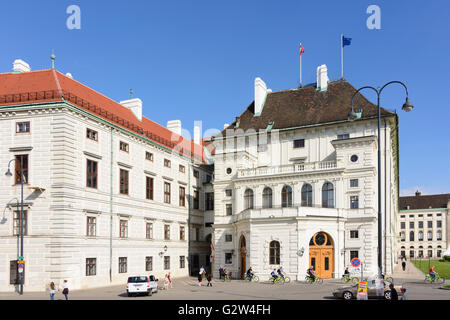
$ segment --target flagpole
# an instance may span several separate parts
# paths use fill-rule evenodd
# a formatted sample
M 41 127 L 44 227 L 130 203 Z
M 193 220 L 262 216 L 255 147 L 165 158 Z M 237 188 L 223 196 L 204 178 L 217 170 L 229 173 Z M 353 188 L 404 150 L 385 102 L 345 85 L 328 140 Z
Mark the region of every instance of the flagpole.
M 302 87 L 302 56 L 300 52 L 300 87 Z M 300 51 L 301 53 L 301 48 Z
M 341 34 L 341 79 L 344 79 L 343 58 L 343 34 Z

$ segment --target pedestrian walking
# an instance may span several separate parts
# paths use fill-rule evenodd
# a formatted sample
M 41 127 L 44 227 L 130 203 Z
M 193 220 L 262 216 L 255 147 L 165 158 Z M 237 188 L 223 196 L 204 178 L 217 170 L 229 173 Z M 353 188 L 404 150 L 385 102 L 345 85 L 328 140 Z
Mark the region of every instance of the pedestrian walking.
M 205 274 L 206 273 L 204 268 L 205 267 L 201 266 L 198 276 L 198 285 L 201 286 L 202 282 L 203 274 Z
M 409 300 L 408 296 L 406 292 L 406 288 L 402 287 L 401 288 L 402 295 L 400 299 L 401 300 Z
M 224 276 L 224 269 L 222 265 L 221 265 L 219 269 L 219 278 L 221 281 Z
M 68 300 L 69 288 L 67 280 L 64 280 L 63 285 L 63 290 L 62 292 L 65 297 L 65 300 Z
M 164 283 L 163 291 L 164 290 L 168 290 L 169 283 L 170 281 L 169 282 L 169 277 L 167 273 L 165 276 Z
M 211 286 L 212 288 L 211 278 L 212 280 L 212 274 L 211 273 L 207 275 L 207 282 L 208 280 L 207 286 Z
M 56 291 L 56 287 L 54 283 L 55 282 L 51 282 L 49 286 L 50 298 L 50 300 L 54 300 L 55 293 Z
M 402 261 L 402 268 L 404 272 L 406 269 L 406 262 L 404 261 Z
M 172 282 L 173 282 L 171 277 L 170 272 L 168 272 L 167 277 L 169 282 L 170 288 L 173 288 Z
M 391 296 L 391 300 L 398 300 L 398 294 L 393 284 L 391 282 L 389 285 Z

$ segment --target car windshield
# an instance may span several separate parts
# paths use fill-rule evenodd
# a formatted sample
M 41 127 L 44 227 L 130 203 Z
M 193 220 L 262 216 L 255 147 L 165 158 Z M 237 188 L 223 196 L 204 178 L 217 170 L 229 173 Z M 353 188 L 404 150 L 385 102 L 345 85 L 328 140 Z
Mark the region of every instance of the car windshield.
M 129 277 L 128 280 L 129 283 L 138 283 L 147 282 L 147 276 L 136 276 L 134 277 Z

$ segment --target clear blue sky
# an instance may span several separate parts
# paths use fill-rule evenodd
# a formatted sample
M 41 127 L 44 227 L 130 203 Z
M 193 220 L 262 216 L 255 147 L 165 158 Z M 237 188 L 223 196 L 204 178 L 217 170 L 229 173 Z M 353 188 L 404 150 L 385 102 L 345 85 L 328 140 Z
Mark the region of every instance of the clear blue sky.
M 404 92 L 401 87 L 392 86 L 383 92 L 382 105 L 400 113 L 400 176 L 402 195 L 411 194 L 418 188 L 425 194 L 450 192 L 450 135 L 449 131 L 450 107 L 448 94 L 450 90 L 450 4 L 448 0 L 416 1 L 345 0 L 297 1 L 139 1 L 135 0 L 121 1 L 17 1 L 0 3 L 0 27 L 1 33 L 0 72 L 11 72 L 13 59 L 20 58 L 28 62 L 33 70 L 49 68 L 52 48 L 56 56 L 56 68 L 63 73 L 71 72 L 74 78 L 117 101 L 129 98 L 129 89 L 133 88 L 134 96 L 143 99 L 145 116 L 164 125 L 170 120 L 181 119 L 184 128 L 192 131 L 194 120 L 203 120 L 203 128 L 222 128 L 224 123 L 231 123 L 253 99 L 253 80 L 259 75 L 273 91 L 297 87 L 299 74 L 298 47 L 301 41 L 306 50 L 303 56 L 303 83 L 315 82 L 316 66 L 327 64 L 331 80 L 340 77 L 340 34 L 353 38 L 351 46 L 345 48 L 345 77 L 356 87 L 367 85 L 378 87 L 391 80 L 401 80 L 407 84 L 415 109 L 410 113 L 403 113 Z M 73 3 L 81 7 L 81 30 L 68 30 L 66 8 Z M 366 8 L 373 3 L 381 7 L 381 30 L 368 30 Z M 366 96 L 375 102 L 374 92 L 365 92 Z

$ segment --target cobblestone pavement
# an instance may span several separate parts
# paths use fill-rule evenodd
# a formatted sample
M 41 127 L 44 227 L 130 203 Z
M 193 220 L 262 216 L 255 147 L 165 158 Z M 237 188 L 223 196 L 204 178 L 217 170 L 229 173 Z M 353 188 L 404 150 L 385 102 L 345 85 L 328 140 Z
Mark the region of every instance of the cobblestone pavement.
M 287 284 L 272 284 L 268 282 L 251 283 L 241 280 L 232 280 L 231 282 L 213 281 L 213 287 L 207 287 L 205 281 L 200 288 L 195 278 L 188 278 L 174 279 L 174 288 L 167 290 L 160 290 L 151 296 L 128 297 L 126 293 L 126 285 L 83 290 L 72 290 L 69 296 L 70 300 L 114 300 L 118 299 L 137 300 L 260 300 L 290 299 L 295 300 L 312 300 L 335 299 L 332 295 L 333 289 L 347 285 L 336 279 L 325 280 L 323 284 L 308 284 L 300 282 L 294 282 Z M 410 300 L 450 300 L 450 290 L 439 289 L 440 285 L 429 285 L 418 279 L 395 279 L 395 283 L 407 287 Z M 13 293 L 0 293 L 0 300 L 14 299 L 37 300 L 49 300 L 48 292 L 25 292 L 23 297 Z M 64 296 L 59 292 L 55 295 L 55 300 L 63 300 Z

